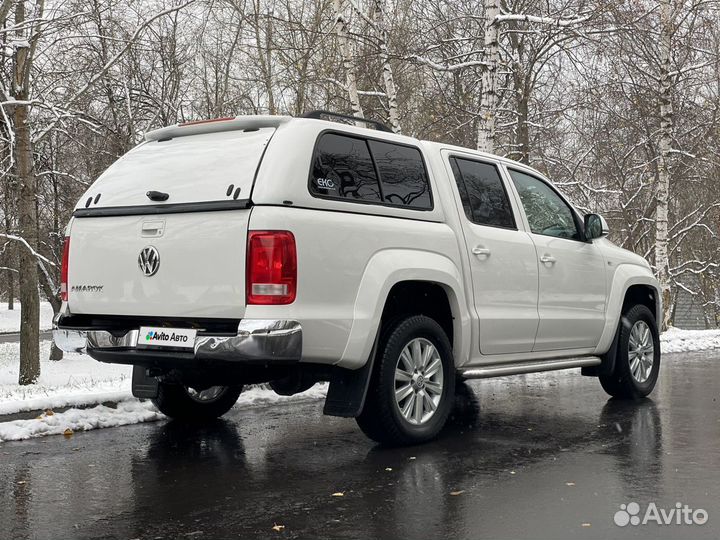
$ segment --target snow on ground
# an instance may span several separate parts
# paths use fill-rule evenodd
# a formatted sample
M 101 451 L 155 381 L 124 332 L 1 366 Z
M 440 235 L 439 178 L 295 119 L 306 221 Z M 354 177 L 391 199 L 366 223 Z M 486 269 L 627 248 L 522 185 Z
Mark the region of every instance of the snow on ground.
M 158 420 L 165 417 L 155 409 L 150 402 L 142 402 L 138 400 L 130 400 L 117 403 L 117 409 L 101 405 L 88 409 L 70 409 L 61 413 L 54 413 L 49 410 L 32 420 L 18 420 L 0 423 L 0 441 L 9 441 L 26 439 L 49 435 L 58 435 L 63 434 L 70 437 L 75 431 L 85 431 L 99 428 L 112 427 Z
M 15 310 L 8 310 L 6 300 L 0 304 L 0 333 L 19 332 L 20 326 L 20 310 L 21 306 L 19 302 L 15 302 Z M 53 311 L 49 302 L 40 302 L 40 330 L 48 330 L 52 328 Z
M 101 405 L 84 409 L 72 408 L 58 414 L 49 409 L 32 420 L 17 420 L 0 423 L 0 442 L 24 440 L 49 435 L 60 435 L 71 436 L 75 432 L 161 420 L 165 418 L 150 402 L 131 398 L 118 402 L 116 407 Z M 244 390 L 234 408 L 244 408 L 254 406 L 263 406 L 279 402 L 312 400 L 324 398 L 327 391 L 327 383 L 320 383 L 303 393 L 292 396 L 279 396 L 270 389 L 256 386 Z
M 48 361 L 50 343 L 44 340 L 41 344 L 42 374 L 37 384 L 22 387 L 17 384 L 19 347 L 17 343 L 0 344 L 0 417 L 18 412 L 41 410 L 65 407 L 96 406 L 84 409 L 72 408 L 63 412 L 40 415 L 37 419 L 0 422 L 0 441 L 19 440 L 47 435 L 64 433 L 66 429 L 80 431 L 157 420 L 164 418 L 150 403 L 132 398 L 130 387 L 132 367 L 98 363 L 86 355 L 68 354 L 59 362 Z M 671 328 L 660 337 L 663 353 L 673 353 L 720 348 L 720 329 L 694 331 Z M 249 387 L 241 395 L 235 408 L 262 406 L 285 401 L 320 399 L 327 393 L 327 384 L 318 384 L 306 392 L 292 397 L 277 396 L 271 389 L 260 386 Z M 117 408 L 99 405 L 106 402 L 117 402 Z
M 74 432 L 165 419 L 149 401 L 140 401 L 133 398 L 131 392 L 131 379 L 132 367 L 98 362 L 86 355 L 66 353 L 62 361 L 48 361 L 50 342 L 44 340 L 41 344 L 41 377 L 35 385 L 21 386 L 17 384 L 19 347 L 17 343 L 0 343 L 0 416 L 27 411 L 51 410 L 63 407 L 97 406 L 85 409 L 72 408 L 63 412 L 48 414 L 43 413 L 37 419 L 0 422 L 0 442 L 64 433 L 67 428 Z M 327 384 L 318 384 L 306 392 L 293 396 L 279 396 L 269 389 L 261 386 L 252 386 L 244 390 L 235 407 L 262 406 L 277 402 L 319 399 L 324 397 L 327 391 Z M 117 408 L 97 404 L 106 402 L 118 402 Z
M 41 341 L 41 376 L 36 384 L 24 386 L 17 385 L 19 366 L 19 343 L 0 343 L 0 416 L 24 411 L 101 403 L 105 401 L 116 401 L 131 398 L 130 381 L 132 368 L 128 366 L 99 363 L 86 355 L 66 353 L 62 361 L 49 361 L 50 341 Z
M 663 353 L 688 352 L 720 348 L 720 329 L 706 330 L 684 330 L 676 328 L 670 328 L 661 335 L 661 349 Z

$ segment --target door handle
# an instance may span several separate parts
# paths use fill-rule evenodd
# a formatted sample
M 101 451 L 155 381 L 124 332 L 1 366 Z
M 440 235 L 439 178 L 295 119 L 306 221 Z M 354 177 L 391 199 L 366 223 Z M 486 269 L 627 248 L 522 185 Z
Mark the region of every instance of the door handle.
M 477 246 L 472 249 L 472 253 L 477 256 L 489 256 L 491 253 L 490 249 L 484 247 L 484 246 L 478 245 L 480 246 Z
M 545 264 L 555 264 L 556 262 L 556 258 L 548 254 L 544 254 L 540 259 L 541 262 Z

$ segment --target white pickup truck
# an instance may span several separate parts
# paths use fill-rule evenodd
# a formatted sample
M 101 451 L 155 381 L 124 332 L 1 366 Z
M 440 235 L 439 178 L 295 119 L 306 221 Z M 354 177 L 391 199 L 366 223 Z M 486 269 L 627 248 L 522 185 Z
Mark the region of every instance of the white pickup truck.
M 456 379 L 481 378 L 578 367 L 585 375 L 598 377 L 604 389 L 615 397 L 636 398 L 650 394 L 658 377 L 660 353 L 657 323 L 662 312 L 660 288 L 646 260 L 609 242 L 605 220 L 595 213 L 582 216 L 546 178 L 526 165 L 468 149 L 394 134 L 378 123 L 352 119 L 318 111 L 305 117 L 245 116 L 175 125 L 153 131 L 98 178 L 79 201 L 67 230 L 62 275 L 62 309 L 56 320 L 55 341 L 65 351 L 84 351 L 98 361 L 133 365 L 133 394 L 150 399 L 169 417 L 196 420 L 218 417 L 231 409 L 245 384 L 267 382 L 280 394 L 300 393 L 319 381 L 330 381 L 324 414 L 354 417 L 367 436 L 387 444 L 412 444 L 433 438 L 443 427 L 453 402 Z

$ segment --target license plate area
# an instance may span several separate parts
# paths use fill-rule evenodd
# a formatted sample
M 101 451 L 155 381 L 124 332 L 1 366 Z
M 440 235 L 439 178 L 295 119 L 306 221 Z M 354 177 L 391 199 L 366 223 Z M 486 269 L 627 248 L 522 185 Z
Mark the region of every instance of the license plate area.
M 195 338 L 197 333 L 197 329 L 174 328 L 143 326 L 140 329 L 138 336 L 137 346 L 143 348 L 158 349 L 167 348 L 188 350 L 194 348 Z

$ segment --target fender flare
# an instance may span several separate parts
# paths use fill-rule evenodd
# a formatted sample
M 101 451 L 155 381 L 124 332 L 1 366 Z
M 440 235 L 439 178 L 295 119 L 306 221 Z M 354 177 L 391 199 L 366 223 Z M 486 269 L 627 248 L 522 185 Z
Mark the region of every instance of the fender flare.
M 333 369 L 323 413 L 327 415 L 346 417 L 357 417 L 363 409 L 379 344 L 382 314 L 390 291 L 394 285 L 404 281 L 425 281 L 437 284 L 445 288 L 455 322 L 454 326 L 453 347 L 456 365 L 464 359 L 468 358 L 470 345 L 470 320 L 460 271 L 451 260 L 436 253 L 394 249 L 380 252 L 372 258 L 366 267 L 355 302 L 353 327 L 342 359 Z M 375 336 L 371 343 L 368 336 Z
M 469 359 L 471 326 L 462 273 L 453 261 L 442 255 L 428 251 L 405 249 L 388 249 L 376 253 L 367 264 L 360 283 L 354 306 L 353 323 L 345 349 L 337 365 L 344 368 L 355 369 L 362 367 L 368 360 L 373 343 L 368 337 L 375 337 L 379 332 L 382 313 L 390 291 L 394 285 L 406 281 L 424 281 L 440 285 L 446 291 L 454 320 L 452 341 L 456 367 Z
M 648 273 L 639 273 L 640 266 L 630 264 L 621 264 L 617 268 L 613 276 L 606 308 L 606 320 L 604 330 L 595 352 L 602 355 L 609 352 L 615 338 L 620 320 L 623 304 L 629 288 L 635 285 L 642 285 L 651 287 L 655 290 L 656 312 L 656 320 L 661 320 L 662 314 L 662 302 L 661 289 L 659 283 L 649 270 L 641 269 Z

